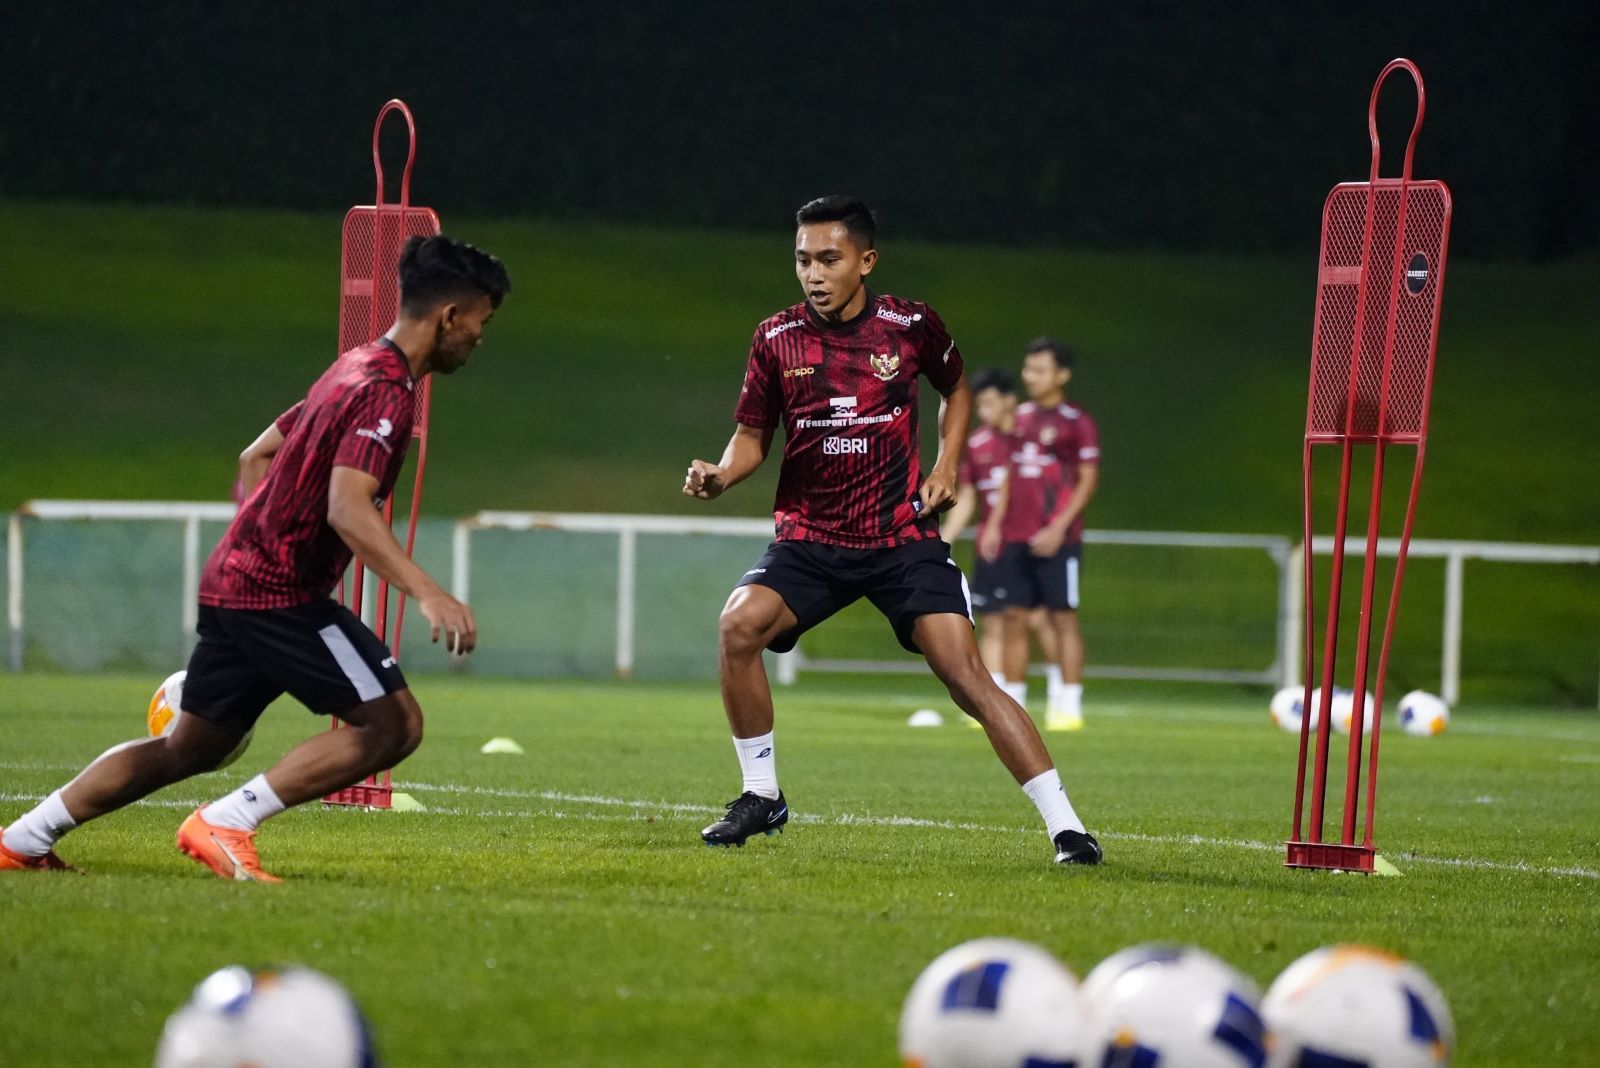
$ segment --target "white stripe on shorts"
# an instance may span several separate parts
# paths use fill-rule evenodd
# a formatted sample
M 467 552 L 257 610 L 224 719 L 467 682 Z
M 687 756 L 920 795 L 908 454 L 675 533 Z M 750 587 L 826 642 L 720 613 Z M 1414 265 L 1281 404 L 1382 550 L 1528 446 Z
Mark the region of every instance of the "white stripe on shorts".
M 1079 562 L 1076 556 L 1068 558 L 1066 562 L 1067 594 L 1067 601 L 1069 609 L 1076 610 L 1079 606 Z
M 319 634 L 340 668 L 355 689 L 358 696 L 362 702 L 372 701 L 383 696 L 385 691 L 379 680 L 345 633 L 335 623 L 318 630 Z
M 952 558 L 946 561 L 957 569 L 960 578 L 963 595 L 966 605 L 966 612 L 969 622 L 975 623 L 972 598 L 969 583 L 966 574 Z

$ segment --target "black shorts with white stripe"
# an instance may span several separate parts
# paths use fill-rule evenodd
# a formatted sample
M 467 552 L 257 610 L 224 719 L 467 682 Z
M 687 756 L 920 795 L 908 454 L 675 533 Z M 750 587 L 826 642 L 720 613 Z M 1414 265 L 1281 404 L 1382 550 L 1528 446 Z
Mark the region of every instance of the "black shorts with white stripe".
M 189 660 L 183 696 L 183 711 L 220 723 L 249 728 L 271 702 L 286 691 L 315 713 L 336 715 L 408 686 L 389 648 L 349 610 L 329 599 L 284 609 L 239 610 L 200 605 L 198 623 L 199 640 Z
M 967 578 L 950 556 L 949 547 L 942 539 L 932 538 L 884 548 L 852 549 L 805 541 L 785 540 L 772 542 L 762 557 L 744 575 L 736 586 L 761 585 L 775 590 L 797 617 L 797 625 L 775 636 L 767 647 L 778 654 L 792 650 L 802 634 L 864 596 L 888 619 L 902 647 L 913 653 L 921 653 L 914 639 L 915 622 L 924 615 L 946 613 L 972 618 L 972 605 Z

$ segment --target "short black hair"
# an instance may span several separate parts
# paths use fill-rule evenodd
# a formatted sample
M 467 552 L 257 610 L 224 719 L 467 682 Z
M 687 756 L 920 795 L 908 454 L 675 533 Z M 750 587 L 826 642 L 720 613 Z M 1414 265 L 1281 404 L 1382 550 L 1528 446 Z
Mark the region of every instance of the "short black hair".
M 1016 386 L 1014 378 L 1005 370 L 998 368 L 985 368 L 975 373 L 970 384 L 974 395 L 988 389 L 993 389 L 1004 395 L 1016 395 Z
M 416 315 L 425 313 L 442 301 L 481 294 L 488 296 L 493 307 L 498 308 L 511 286 L 506 269 L 498 258 L 471 245 L 443 235 L 425 237 L 415 235 L 407 241 L 401 253 L 398 266 L 402 307 L 405 312 Z
M 795 216 L 796 226 L 827 222 L 841 222 L 854 239 L 865 249 L 875 248 L 876 219 L 873 210 L 861 199 L 849 195 L 836 194 L 816 198 L 799 208 Z
M 1051 336 L 1040 336 L 1029 342 L 1025 349 L 1025 356 L 1043 352 L 1049 353 L 1059 369 L 1070 370 L 1074 368 L 1077 357 L 1075 351 L 1069 344 Z

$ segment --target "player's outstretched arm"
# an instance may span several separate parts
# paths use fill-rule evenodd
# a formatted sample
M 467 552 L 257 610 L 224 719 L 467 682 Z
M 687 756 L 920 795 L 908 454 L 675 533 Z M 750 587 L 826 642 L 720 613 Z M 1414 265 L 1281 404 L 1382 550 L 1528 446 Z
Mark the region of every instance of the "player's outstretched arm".
M 275 420 L 239 455 L 239 474 L 240 500 L 247 499 L 264 478 L 272 460 L 285 441 L 285 436 Z
M 720 460 L 716 465 L 700 459 L 693 460 L 687 471 L 682 492 L 686 495 L 705 500 L 712 500 L 745 479 L 757 469 L 768 455 L 773 437 L 773 428 L 756 427 L 739 423 Z
M 432 641 L 438 642 L 443 633 L 451 653 L 470 654 L 476 643 L 476 626 L 470 607 L 452 597 L 406 555 L 373 500 L 381 487 L 377 478 L 358 469 L 335 466 L 330 480 L 328 504 L 329 523 L 359 559 L 382 579 L 412 598 L 429 623 Z
M 919 494 L 926 514 L 935 513 L 951 506 L 955 502 L 957 480 L 961 458 L 964 449 L 973 407 L 973 395 L 964 372 L 945 396 L 940 411 L 940 448 L 933 469 L 920 487 Z

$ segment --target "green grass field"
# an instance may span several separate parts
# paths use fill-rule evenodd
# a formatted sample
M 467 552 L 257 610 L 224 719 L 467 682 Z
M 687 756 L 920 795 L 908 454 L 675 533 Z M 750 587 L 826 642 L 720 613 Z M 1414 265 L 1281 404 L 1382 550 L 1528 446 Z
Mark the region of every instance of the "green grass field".
M 260 839 L 267 866 L 290 880 L 280 887 L 222 883 L 176 854 L 170 837 L 187 809 L 243 781 L 317 724 L 294 705 L 273 708 L 243 761 L 75 832 L 61 848 L 88 876 L 12 876 L 0 891 L 0 1026 L 7 1065 L 147 1065 L 163 1019 L 198 979 L 224 963 L 303 961 L 344 979 L 364 1004 L 390 1065 L 489 1064 L 839 1065 L 892 1063 L 899 1002 L 918 971 L 944 947 L 995 933 L 1038 941 L 1083 973 L 1116 948 L 1147 939 L 1178 939 L 1210 947 L 1264 984 L 1292 959 L 1319 944 L 1351 939 L 1385 946 L 1421 961 L 1448 993 L 1460 1037 L 1460 1067 L 1600 1062 L 1600 874 L 1595 863 L 1600 811 L 1600 726 L 1592 717 L 1530 708 L 1476 708 L 1436 740 L 1386 734 L 1378 839 L 1403 879 L 1288 872 L 1280 866 L 1291 795 L 1294 739 L 1269 727 L 1259 698 L 1230 690 L 1099 686 L 1082 735 L 1050 739 L 1075 802 L 1108 848 L 1102 869 L 1054 871 L 1032 810 L 975 733 L 960 724 L 913 732 L 903 718 L 921 704 L 951 710 L 931 679 L 806 684 L 779 697 L 779 767 L 796 815 L 788 834 L 729 852 L 702 848 L 695 833 L 737 786 L 737 770 L 712 688 L 418 679 L 416 689 L 429 713 L 429 737 L 399 777 L 429 811 L 413 815 L 301 809 L 269 823 Z M 7 680 L 0 726 L 0 818 L 10 818 L 101 749 L 137 731 L 150 684 L 145 678 L 26 675 Z M 496 734 L 517 738 L 527 756 L 480 756 L 477 747 Z

